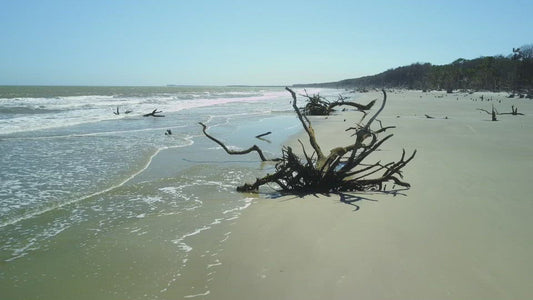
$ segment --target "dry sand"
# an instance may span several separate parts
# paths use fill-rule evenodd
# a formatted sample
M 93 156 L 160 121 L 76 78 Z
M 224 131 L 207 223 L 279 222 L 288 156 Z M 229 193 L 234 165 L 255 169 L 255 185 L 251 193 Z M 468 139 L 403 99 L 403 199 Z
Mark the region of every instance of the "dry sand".
M 533 100 L 507 99 L 504 94 L 475 93 L 467 94 L 423 93 L 419 91 L 389 91 L 388 105 L 380 117 L 385 125 L 397 125 L 391 132 L 395 135 L 371 159 L 398 160 L 402 148 L 419 150 L 417 156 L 405 169 L 405 178 L 413 187 L 396 196 L 384 194 L 355 194 L 361 199 L 351 205 L 340 203 L 338 195 L 258 199 L 231 227 L 232 232 L 220 257 L 221 264 L 209 285 L 208 299 L 531 299 L 533 277 L 533 198 L 531 194 L 533 162 Z M 343 112 L 328 118 L 314 117 L 312 121 L 323 150 L 348 143 L 343 130 L 361 117 L 357 112 Z M 509 112 L 513 103 L 525 116 L 501 115 L 498 122 L 491 122 L 489 115 L 475 108 L 490 109 L 492 103 L 501 112 Z M 372 91 L 357 101 L 364 103 L 381 95 Z M 425 113 L 436 118 L 427 120 Z M 290 143 L 297 146 L 295 138 Z

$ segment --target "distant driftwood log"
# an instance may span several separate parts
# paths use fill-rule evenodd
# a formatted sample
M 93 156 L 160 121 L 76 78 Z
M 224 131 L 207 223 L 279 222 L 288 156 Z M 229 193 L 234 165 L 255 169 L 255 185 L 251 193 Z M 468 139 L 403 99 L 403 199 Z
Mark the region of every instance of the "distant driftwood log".
M 497 121 L 497 115 L 516 115 L 514 116 L 520 115 L 524 115 L 523 113 L 519 113 L 518 110 L 518 108 L 513 106 L 512 104 L 511 111 L 512 112 L 500 113 L 494 108 L 494 105 L 492 105 L 492 109 L 490 112 L 487 110 L 480 108 L 476 109 L 485 112 L 490 115 L 491 115 L 491 120 L 493 121 Z
M 355 102 L 346 101 L 347 98 L 341 95 L 340 94 L 336 101 L 331 102 L 326 99 L 318 94 L 311 95 L 306 94 L 301 96 L 307 98 L 307 102 L 304 107 L 303 111 L 305 115 L 329 115 L 333 112 L 335 107 L 340 106 L 351 106 L 362 112 L 366 115 L 366 111 L 372 108 L 376 101 L 374 100 L 365 105 L 360 104 Z
M 161 115 L 159 114 L 163 112 L 161 111 L 157 111 L 157 109 L 155 109 L 150 113 L 144 114 L 143 117 L 150 117 L 148 116 L 157 117 L 164 117 L 164 115 Z

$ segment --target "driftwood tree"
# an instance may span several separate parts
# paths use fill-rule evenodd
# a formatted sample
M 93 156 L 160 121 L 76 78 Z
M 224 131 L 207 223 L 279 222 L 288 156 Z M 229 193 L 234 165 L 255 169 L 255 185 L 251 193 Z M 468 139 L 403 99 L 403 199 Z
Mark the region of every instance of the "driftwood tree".
M 513 115 L 515 116 L 520 115 L 524 115 L 523 113 L 519 113 L 518 110 L 518 108 L 513 105 L 512 104 L 511 111 L 512 112 L 500 113 L 494 107 L 494 105 L 492 105 L 492 109 L 490 112 L 487 110 L 479 108 L 476 110 L 479 110 L 485 112 L 490 115 L 491 115 L 491 120 L 493 121 L 497 121 L 497 115 Z
M 507 114 L 516 116 L 517 115 L 524 115 L 523 113 L 519 113 L 518 111 L 518 107 L 515 107 L 513 104 L 511 107 L 511 112 L 505 113 L 499 113 L 502 115 L 507 115 Z
M 318 94 L 314 94 L 309 96 L 306 91 L 306 95 L 300 95 L 307 98 L 307 102 L 304 107 L 303 111 L 305 115 L 329 115 L 333 112 L 335 107 L 340 106 L 350 106 L 354 107 L 358 110 L 366 114 L 366 111 L 372 108 L 376 101 L 376 99 L 365 105 L 360 104 L 355 102 L 345 101 L 348 99 L 340 94 L 336 101 L 329 101 L 323 97 Z
M 403 187 L 410 187 L 409 183 L 403 181 L 402 170 L 415 156 L 416 150 L 409 156 L 403 151 L 399 161 L 386 163 L 377 162 L 369 164 L 364 162 L 367 157 L 376 150 L 387 140 L 394 135 L 390 134 L 380 139 L 378 135 L 393 127 L 382 127 L 380 121 L 380 128 L 375 130 L 370 127 L 385 107 L 387 96 L 383 89 L 383 101 L 378 111 L 365 123 L 360 122 L 354 127 L 348 128 L 347 131 L 354 130 L 353 139 L 350 144 L 332 149 L 328 156 L 324 154 L 316 138 L 314 130 L 309 120 L 297 106 L 297 95 L 289 88 L 285 89 L 290 92 L 293 100 L 292 106 L 309 139 L 309 143 L 313 149 L 313 153 L 309 155 L 301 141 L 303 159 L 296 155 L 291 147 L 282 147 L 282 158 L 267 159 L 259 147 L 254 145 L 248 149 L 240 151 L 229 150 L 223 143 L 206 132 L 207 127 L 201 123 L 205 136 L 219 144 L 228 154 L 237 155 L 246 154 L 254 151 L 257 152 L 262 161 L 276 161 L 275 172 L 258 179 L 252 184 L 246 183 L 236 189 L 242 192 L 257 192 L 260 186 L 273 183 L 278 185 L 282 191 L 294 193 L 328 193 L 333 192 L 383 190 L 385 182 L 390 182 Z
M 161 111 L 157 111 L 159 110 L 155 109 L 150 113 L 144 114 L 143 117 L 151 117 L 149 116 L 156 117 L 164 117 L 164 115 L 161 115 L 159 114 L 163 112 Z

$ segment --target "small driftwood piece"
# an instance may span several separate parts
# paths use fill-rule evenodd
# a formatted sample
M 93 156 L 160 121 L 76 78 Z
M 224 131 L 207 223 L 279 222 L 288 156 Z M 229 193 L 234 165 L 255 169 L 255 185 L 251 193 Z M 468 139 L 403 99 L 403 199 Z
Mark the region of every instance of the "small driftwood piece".
M 144 114 L 143 117 L 150 117 L 148 116 L 157 117 L 164 117 L 164 115 L 161 115 L 159 114 L 163 112 L 161 111 L 157 111 L 157 109 L 155 109 L 150 113 Z
M 372 153 L 378 150 L 383 143 L 394 135 L 390 134 L 379 140 L 378 135 L 393 127 L 383 127 L 380 122 L 380 129 L 372 130 L 372 124 L 385 107 L 387 96 L 383 89 L 383 101 L 381 106 L 375 114 L 363 125 L 360 120 L 357 125 L 348 129 L 356 131 L 353 135 L 354 139 L 350 144 L 332 149 L 328 155 L 324 154 L 318 142 L 313 128 L 308 118 L 297 106 L 297 98 L 294 91 L 286 87 L 293 99 L 292 105 L 302 126 L 306 133 L 313 151 L 310 156 L 301 141 L 299 141 L 302 147 L 303 157 L 296 156 L 291 147 L 283 147 L 282 154 L 275 166 L 274 172 L 256 180 L 253 184 L 246 183 L 236 189 L 242 192 L 257 192 L 260 186 L 268 184 L 276 184 L 282 191 L 292 193 L 328 193 L 332 192 L 384 190 L 384 183 L 391 182 L 396 185 L 407 188 L 411 185 L 403 180 L 402 170 L 415 156 L 416 150 L 408 157 L 404 149 L 399 161 L 386 163 L 377 162 L 368 164 L 364 160 Z M 246 154 L 256 150 L 263 161 L 267 160 L 256 145 L 246 150 L 240 151 L 231 151 L 221 142 L 207 133 L 205 124 L 200 123 L 206 136 L 218 144 L 229 154 Z
M 512 105 L 511 110 L 511 112 L 505 113 L 500 113 L 500 115 L 525 115 L 522 113 L 520 113 L 519 114 L 517 106 L 515 109 L 514 105 Z
M 112 112 L 116 115 L 120 115 L 120 113 L 119 106 L 117 106 L 115 111 Z M 132 110 L 127 110 L 123 113 L 126 114 L 128 114 L 132 112 Z
M 269 132 L 263 133 L 264 134 L 260 134 L 254 137 L 258 138 L 262 138 L 263 137 L 271 134 L 270 130 Z
M 438 118 L 425 114 L 425 117 L 428 119 L 446 119 L 447 121 L 448 117 L 449 116 L 445 116 L 444 118 Z

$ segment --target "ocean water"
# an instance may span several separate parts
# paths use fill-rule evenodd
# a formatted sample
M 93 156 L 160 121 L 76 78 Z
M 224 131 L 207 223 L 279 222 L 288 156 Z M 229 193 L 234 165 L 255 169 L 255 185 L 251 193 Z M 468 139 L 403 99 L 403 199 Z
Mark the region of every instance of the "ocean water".
M 217 145 L 203 136 L 198 122 L 207 123 L 210 132 L 233 147 L 244 149 L 256 143 L 272 157 L 279 156 L 282 142 L 301 129 L 292 111 L 290 95 L 282 88 L 250 87 L 22 87 L 0 87 L 0 291 L 2 299 L 167 299 L 200 296 L 208 291 L 208 283 L 220 262 L 216 257 L 230 234 L 224 225 L 234 221 L 257 195 L 237 193 L 235 187 L 262 174 L 274 165 L 260 162 L 253 154 L 243 156 L 229 156 Z M 155 109 L 160 110 L 165 117 L 142 117 Z M 211 236 L 213 243 L 195 242 L 202 234 Z M 263 140 L 257 140 L 254 136 L 267 131 L 273 132 Z M 204 278 L 199 282 L 192 282 L 187 278 Z M 336 91 L 320 91 L 329 95 Z

